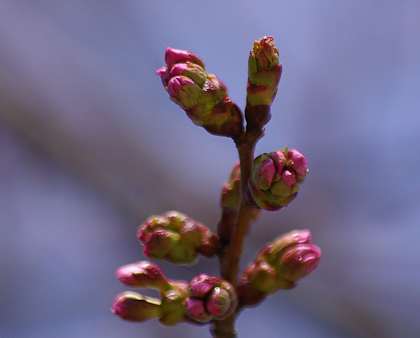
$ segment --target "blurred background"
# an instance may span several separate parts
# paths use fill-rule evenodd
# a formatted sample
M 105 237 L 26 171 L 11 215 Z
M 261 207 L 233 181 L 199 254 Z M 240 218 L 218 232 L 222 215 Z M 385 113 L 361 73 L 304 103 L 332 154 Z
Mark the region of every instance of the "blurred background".
M 186 1 L 102 0 L 90 1 L 0 0 L 0 303 L 0 338 L 91 337 L 210 337 L 208 326 L 198 327 L 183 324 L 170 328 L 161 327 L 155 319 L 143 324 L 125 322 L 108 311 L 116 294 L 127 289 L 114 276 L 117 267 L 145 258 L 135 235 L 138 225 L 150 215 L 177 209 L 215 230 L 220 214 L 218 204 L 221 187 L 238 157 L 232 140 L 213 136 L 193 125 L 181 109 L 171 102 L 154 71 L 163 65 L 165 48 L 190 49 L 206 62 L 208 72 L 217 74 L 227 85 L 233 100 L 244 109 L 248 54 L 254 41 L 266 35 L 274 36 L 284 70 L 265 136 L 258 144 L 256 154 L 289 147 L 298 149 L 308 158 L 310 171 L 299 196 L 289 207 L 275 213 L 264 213 L 248 236 L 242 267 L 254 257 L 260 246 L 288 230 L 309 228 L 324 254 L 320 266 L 293 290 L 278 292 L 259 307 L 244 311 L 237 323 L 238 337 L 409 338 L 420 337 L 420 207 L 420 149 L 420 2 L 414 0 L 296 1 Z M 168 277 L 188 279 L 201 272 L 217 272 L 216 260 L 202 259 L 193 269 L 161 263 Z

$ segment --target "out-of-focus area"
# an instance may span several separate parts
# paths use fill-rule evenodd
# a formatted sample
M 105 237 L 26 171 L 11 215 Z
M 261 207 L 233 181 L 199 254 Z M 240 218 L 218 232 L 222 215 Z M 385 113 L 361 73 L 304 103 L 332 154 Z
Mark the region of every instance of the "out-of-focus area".
M 307 157 L 310 171 L 299 196 L 287 209 L 265 214 L 254 224 L 246 243 L 243 268 L 263 244 L 288 230 L 309 228 L 324 254 L 320 266 L 293 290 L 279 292 L 258 307 L 244 311 L 237 323 L 239 337 L 415 338 L 420 336 L 420 173 L 420 31 L 420 1 L 383 2 L 378 0 L 334 1 L 120 1 L 112 0 L 88 1 L 0 0 L 0 304 L 0 338 L 91 337 L 209 337 L 208 326 L 198 327 L 183 324 L 170 328 L 161 327 L 155 319 L 143 324 L 126 323 L 108 311 L 116 294 L 127 289 L 113 275 L 117 267 L 143 259 L 142 249 L 135 236 L 138 225 L 150 215 L 176 209 L 215 229 L 220 215 L 219 192 L 238 156 L 232 140 L 209 135 L 204 129 L 194 126 L 181 109 L 171 102 L 154 71 L 164 64 L 165 47 L 191 50 L 205 60 L 208 70 L 225 82 L 234 101 L 244 109 L 248 54 L 254 41 L 265 35 L 274 36 L 284 70 L 265 136 L 258 144 L 256 155 L 288 147 L 298 149 Z M 161 263 L 169 278 L 188 279 L 201 272 L 217 273 L 216 260 L 202 259 L 192 269 Z

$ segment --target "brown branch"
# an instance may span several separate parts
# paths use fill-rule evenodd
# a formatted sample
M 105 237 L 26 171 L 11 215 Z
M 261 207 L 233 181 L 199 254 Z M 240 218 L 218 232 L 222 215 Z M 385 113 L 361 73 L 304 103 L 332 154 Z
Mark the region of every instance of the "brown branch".
M 228 281 L 236 288 L 239 268 L 240 258 L 242 253 L 245 236 L 248 233 L 250 222 L 254 209 L 246 200 L 245 196 L 249 178 L 251 174 L 252 165 L 254 158 L 254 152 L 255 146 L 259 138 L 263 137 L 264 131 L 261 127 L 257 129 L 247 130 L 240 139 L 236 140 L 236 144 L 238 151 L 241 171 L 240 198 L 240 203 L 234 231 L 229 245 L 220 257 L 221 273 L 222 277 Z M 215 321 L 211 331 L 215 338 L 236 338 L 237 336 L 234 327 L 234 323 L 240 309 L 237 309 L 231 316 L 224 320 L 220 321 Z

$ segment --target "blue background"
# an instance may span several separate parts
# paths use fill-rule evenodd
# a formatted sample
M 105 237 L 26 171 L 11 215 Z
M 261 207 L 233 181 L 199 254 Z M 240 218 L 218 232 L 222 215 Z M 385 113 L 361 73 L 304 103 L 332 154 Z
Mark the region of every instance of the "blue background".
M 289 147 L 298 149 L 308 158 L 310 171 L 299 196 L 288 208 L 276 213 L 264 213 L 248 237 L 242 267 L 254 256 L 260 246 L 282 233 L 297 228 L 309 228 L 324 254 L 320 266 L 293 291 L 279 292 L 257 308 L 244 311 L 237 323 L 239 337 L 327 337 L 412 338 L 420 336 L 420 247 L 420 176 L 417 171 L 420 165 L 420 5 L 419 1 L 327 1 L 117 1 L 113 0 L 85 1 L 0 0 L 0 315 L 0 337 L 185 337 L 210 336 L 208 328 L 182 324 L 168 329 L 153 321 L 142 324 L 126 323 L 108 312 L 115 295 L 126 289 L 114 276 L 115 268 L 144 258 L 135 236 L 136 228 L 146 217 L 175 208 L 215 229 L 221 212 L 218 207 L 220 188 L 238 157 L 232 140 L 212 136 L 192 124 L 181 110 L 171 102 L 154 72 L 164 64 L 164 48 L 190 49 L 205 61 L 209 72 L 217 74 L 228 86 L 232 99 L 244 109 L 248 54 L 254 41 L 266 35 L 274 36 L 284 70 L 265 136 L 258 144 L 256 154 Z M 201 272 L 217 272 L 216 260 L 204 259 L 191 269 L 162 264 L 169 277 L 188 279 Z

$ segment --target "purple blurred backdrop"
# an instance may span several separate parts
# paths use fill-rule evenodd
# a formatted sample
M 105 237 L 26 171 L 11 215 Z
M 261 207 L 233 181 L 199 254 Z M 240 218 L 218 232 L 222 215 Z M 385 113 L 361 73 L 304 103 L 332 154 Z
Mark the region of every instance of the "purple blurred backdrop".
M 247 238 L 243 267 L 256 253 L 259 247 L 282 233 L 297 228 L 309 228 L 324 254 L 320 266 L 293 291 L 279 292 L 257 308 L 246 310 L 238 320 L 239 338 L 267 337 L 410 338 L 420 337 L 420 207 L 420 153 L 420 1 L 265 1 L 83 1 L 0 0 L 0 303 L 0 338 L 91 337 L 210 337 L 207 327 L 196 327 L 183 324 L 170 328 L 161 327 L 156 320 L 141 324 L 126 323 L 110 313 L 109 308 L 116 294 L 126 289 L 114 276 L 115 268 L 144 258 L 135 234 L 138 225 L 151 214 L 177 209 L 215 229 L 220 215 L 219 200 L 220 188 L 238 157 L 232 140 L 212 136 L 192 124 L 181 109 L 171 102 L 154 72 L 163 65 L 165 47 L 191 50 L 205 60 L 209 72 L 215 73 L 227 84 L 234 102 L 244 108 L 248 53 L 254 41 L 268 34 L 275 38 L 284 70 L 266 134 L 257 147 L 257 154 L 289 147 L 298 149 L 308 158 L 310 172 L 298 198 L 288 208 L 276 213 L 264 213 Z M 199 272 L 218 272 L 215 260 L 203 259 L 193 269 L 162 264 L 169 277 L 189 279 Z

